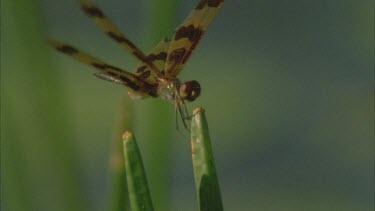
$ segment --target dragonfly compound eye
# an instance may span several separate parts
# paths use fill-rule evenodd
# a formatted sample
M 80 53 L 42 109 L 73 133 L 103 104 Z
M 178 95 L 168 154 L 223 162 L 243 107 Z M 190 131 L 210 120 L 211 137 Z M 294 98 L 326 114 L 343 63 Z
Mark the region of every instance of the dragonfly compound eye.
M 182 99 L 192 102 L 193 101 L 199 96 L 201 92 L 201 88 L 199 83 L 197 81 L 193 80 L 191 81 L 187 81 L 183 83 L 180 87 L 180 95 Z

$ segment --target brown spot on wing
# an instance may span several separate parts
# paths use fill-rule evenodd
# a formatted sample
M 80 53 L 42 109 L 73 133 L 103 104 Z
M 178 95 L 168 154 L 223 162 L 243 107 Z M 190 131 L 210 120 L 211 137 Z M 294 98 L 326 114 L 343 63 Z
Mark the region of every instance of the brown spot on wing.
M 106 69 L 107 65 L 106 64 L 96 63 L 92 63 L 90 64 L 96 68 L 100 69 L 104 69 L 102 70 Z
M 151 74 L 150 70 L 148 70 L 144 72 L 139 75 L 138 77 L 143 80 L 147 79 L 150 75 Z
M 125 84 L 134 90 L 137 91 L 141 88 L 132 81 L 126 77 L 121 75 L 119 77 L 124 83 L 125 81 Z
M 146 56 L 143 55 L 143 53 L 136 51 L 135 51 L 131 53 L 144 63 L 151 67 L 155 67 L 156 68 L 152 68 L 158 70 L 153 63 L 148 60 Z
M 212 7 L 216 7 L 220 5 L 220 4 L 224 2 L 224 0 L 207 0 L 207 2 L 208 6 Z
M 195 42 L 200 39 L 200 38 L 203 33 L 204 32 L 200 29 L 193 26 L 195 25 L 190 24 L 192 25 L 187 26 L 183 26 L 178 29 L 175 34 L 174 39 L 174 40 L 178 40 L 182 38 L 188 38 L 190 41 Z
M 193 39 L 194 39 L 192 43 L 192 45 L 185 55 L 184 56 L 184 57 L 181 62 L 182 62 L 182 64 L 186 63 L 187 61 L 190 57 L 192 53 L 198 44 L 203 35 L 204 32 L 202 31 L 200 31 L 200 33 L 195 35 Z
M 143 66 L 139 67 L 136 71 L 138 73 L 142 73 L 146 70 L 147 66 Z
M 89 16 L 92 17 L 96 17 L 101 18 L 105 17 L 104 13 L 98 8 L 93 6 L 82 5 L 81 7 L 84 12 Z
M 184 48 L 181 48 L 177 49 L 173 51 L 172 52 L 169 56 L 169 62 L 171 62 L 178 63 L 182 58 L 186 52 L 186 49 Z
M 217 7 L 223 2 L 225 1 L 223 0 L 200 0 L 200 2 L 198 4 L 195 9 L 202 9 L 206 6 L 204 5 L 208 5 L 210 7 Z
M 117 42 L 120 43 L 124 43 L 128 45 L 130 47 L 134 49 L 137 47 L 128 39 L 121 35 L 117 35 L 116 33 L 110 31 L 106 33 L 109 35 L 107 36 L 109 36 Z
M 165 61 L 167 57 L 167 53 L 165 52 L 161 52 L 158 54 L 153 54 L 153 53 L 148 55 L 147 58 L 152 62 L 156 60 L 161 60 Z
M 103 69 L 103 70 L 107 69 L 111 69 L 121 72 L 122 70 L 114 66 L 106 64 L 100 63 L 92 63 L 90 64 L 96 68 Z
M 71 55 L 77 53 L 78 51 L 77 49 L 71 46 L 67 45 L 63 44 L 65 45 L 57 46 L 56 45 L 56 49 L 61 52 L 67 54 Z
M 175 69 L 176 66 L 180 64 L 183 59 L 183 58 L 186 53 L 186 49 L 184 48 L 179 48 L 175 50 L 169 55 L 168 60 L 169 63 L 173 63 L 172 64 L 168 70 L 167 69 L 167 73 L 172 73 Z

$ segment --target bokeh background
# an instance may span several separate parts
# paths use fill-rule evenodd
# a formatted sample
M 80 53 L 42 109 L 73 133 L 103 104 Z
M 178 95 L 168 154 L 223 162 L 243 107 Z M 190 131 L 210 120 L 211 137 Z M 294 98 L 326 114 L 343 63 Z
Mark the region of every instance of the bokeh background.
M 292 0 L 288 1 L 266 0 L 227 0 L 181 75 L 181 79 L 198 79 L 203 87 L 202 97 L 189 105 L 189 111 L 198 105 L 205 108 L 209 124 L 224 206 L 226 210 L 374 210 L 374 1 L 332 0 Z M 46 45 L 45 38 L 52 37 L 74 45 L 112 64 L 131 70 L 138 63 L 99 31 L 79 9 L 78 1 L 24 0 L 1 0 L 1 210 L 109 210 L 114 185 L 111 153 L 120 147 L 117 141 L 124 128 L 135 132 L 143 157 L 156 210 L 198 210 L 188 138 L 175 130 L 173 104 L 157 99 L 150 99 L 133 102 L 126 95 L 126 90 L 119 85 L 99 80 L 92 76 L 92 69 L 56 52 Z M 171 37 L 174 30 L 198 1 L 148 0 L 135 1 L 117 0 L 94 0 L 131 40 L 147 51 L 166 35 Z

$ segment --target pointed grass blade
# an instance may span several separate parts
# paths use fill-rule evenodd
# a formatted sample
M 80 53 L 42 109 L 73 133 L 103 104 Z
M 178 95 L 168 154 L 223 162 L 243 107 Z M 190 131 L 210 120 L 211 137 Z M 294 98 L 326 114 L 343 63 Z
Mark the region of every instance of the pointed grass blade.
M 218 181 L 215 165 L 210 139 L 207 122 L 204 109 L 199 107 L 194 110 L 193 114 L 193 118 L 191 124 L 191 142 L 192 158 L 194 173 L 197 194 L 200 211 L 205 211 L 212 210 L 219 211 L 223 210 L 223 207 Z
M 135 138 L 131 132 L 126 131 L 123 135 L 124 159 L 125 165 L 126 175 L 128 186 L 129 195 L 131 207 L 133 211 L 137 211 L 144 210 L 150 211 L 154 210 L 147 182 L 146 176 L 141 157 Z

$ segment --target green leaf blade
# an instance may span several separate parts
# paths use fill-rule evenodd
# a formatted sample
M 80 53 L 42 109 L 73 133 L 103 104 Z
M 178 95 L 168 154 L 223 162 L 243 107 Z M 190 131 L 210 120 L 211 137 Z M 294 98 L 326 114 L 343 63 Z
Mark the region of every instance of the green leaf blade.
M 220 191 L 216 170 L 208 128 L 207 122 L 204 109 L 199 107 L 194 110 L 193 115 L 191 126 L 191 142 L 192 158 L 196 188 L 200 210 L 202 211 L 213 210 L 218 211 L 223 210 L 223 206 Z
M 124 158 L 129 195 L 131 207 L 133 211 L 137 211 L 144 210 L 150 211 L 154 210 L 147 181 L 145 172 L 142 160 L 135 138 L 132 133 L 126 131 L 123 136 Z

